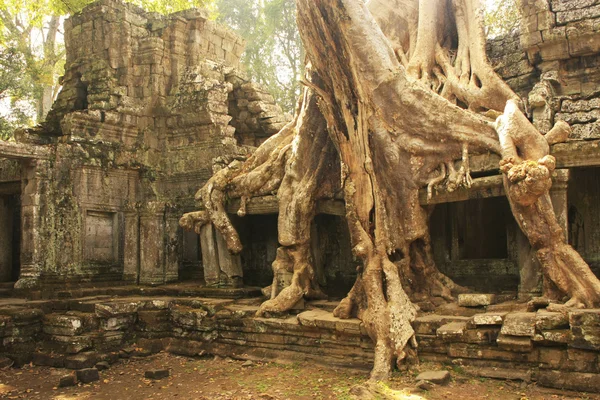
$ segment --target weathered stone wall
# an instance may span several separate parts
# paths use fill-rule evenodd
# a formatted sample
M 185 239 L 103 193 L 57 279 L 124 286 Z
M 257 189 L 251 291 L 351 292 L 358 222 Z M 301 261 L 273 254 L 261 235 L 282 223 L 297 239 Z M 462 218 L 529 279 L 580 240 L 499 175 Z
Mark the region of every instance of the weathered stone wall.
M 120 358 L 147 356 L 162 350 L 189 357 L 210 354 L 246 359 L 306 361 L 334 366 L 370 368 L 373 358 L 373 345 L 360 319 L 336 319 L 331 312 L 336 303 L 323 301 L 308 303 L 308 309 L 285 318 L 256 318 L 255 314 L 259 306 L 257 299 L 212 299 L 196 297 L 132 297 L 120 299 L 93 298 L 40 301 L 35 304 L 0 307 L 0 353 L 9 356 L 18 366 L 31 362 L 38 365 L 72 369 L 93 368 L 98 361 L 116 362 Z M 495 305 L 463 307 L 453 304 L 438 315 L 421 315 L 413 322 L 421 359 L 447 362 L 479 370 L 476 376 L 507 377 L 546 386 L 582 391 L 600 392 L 600 314 L 598 310 L 572 310 L 565 313 L 545 309 L 511 310 L 515 305 Z M 486 375 L 491 369 L 497 375 Z
M 600 5 L 597 1 L 543 0 L 530 0 L 522 2 L 521 42 L 529 60 L 541 74 L 551 85 L 548 117 L 566 121 L 573 127 L 572 140 L 588 140 L 600 138 L 600 126 L 596 119 L 600 106 L 598 95 L 598 89 L 600 85 Z M 539 101 L 533 100 L 532 108 L 540 107 Z
M 0 158 L 0 183 L 7 182 L 20 182 L 21 178 L 21 165 L 18 161 Z
M 88 6 L 65 21 L 65 41 L 67 56 L 61 91 L 46 120 L 39 128 L 16 134 L 17 143 L 8 155 L 21 161 L 0 164 L 0 179 L 23 179 L 22 202 L 23 227 L 22 278 L 19 287 L 30 286 L 41 280 L 47 283 L 106 280 L 158 284 L 177 280 L 184 254 L 191 252 L 184 245 L 194 246 L 194 240 L 184 239 L 177 222 L 183 212 L 194 208 L 194 194 L 212 174 L 215 163 L 247 157 L 255 145 L 279 130 L 288 119 L 264 90 L 248 81 L 238 69 L 245 42 L 230 30 L 211 21 L 204 10 L 190 10 L 166 16 L 146 12 L 136 6 L 115 0 L 102 0 Z M 198 259 L 187 266 L 198 270 L 185 273 L 197 277 L 202 275 L 202 266 Z M 243 119 L 232 104 L 251 108 Z M 43 149 L 42 157 L 30 149 Z M 244 130 L 237 137 L 236 128 Z
M 539 81 L 540 73 L 532 64 L 529 60 L 525 51 L 522 47 L 519 34 L 508 35 L 487 40 L 487 53 L 490 61 L 495 70 L 503 79 L 517 94 L 523 98 L 527 98 L 528 94 L 537 82 Z

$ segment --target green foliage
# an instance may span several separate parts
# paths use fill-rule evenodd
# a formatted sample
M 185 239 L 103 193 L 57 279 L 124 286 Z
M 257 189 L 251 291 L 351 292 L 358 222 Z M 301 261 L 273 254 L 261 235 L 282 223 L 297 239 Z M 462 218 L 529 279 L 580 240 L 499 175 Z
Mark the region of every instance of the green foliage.
M 217 0 L 218 21 L 233 28 L 236 32 L 246 40 L 246 49 L 242 60 L 246 67 L 250 78 L 261 84 L 272 93 L 278 103 L 285 111 L 293 112 L 300 90 L 299 82 L 303 75 L 304 69 L 303 50 L 295 19 L 296 12 L 294 0 Z
M 19 127 L 30 124 L 31 121 L 26 112 L 26 104 L 21 103 L 23 99 L 27 99 L 32 96 L 35 91 L 35 87 L 29 75 L 23 74 L 26 64 L 23 54 L 11 43 L 7 43 L 5 46 L 0 48 L 0 102 L 6 107 L 10 107 L 11 112 L 9 116 L 0 116 L 0 139 L 7 139 L 11 137 L 14 130 Z
M 484 21 L 487 31 L 487 37 L 497 37 L 513 33 L 519 26 L 520 16 L 517 0 L 486 0 L 486 9 L 484 15 Z

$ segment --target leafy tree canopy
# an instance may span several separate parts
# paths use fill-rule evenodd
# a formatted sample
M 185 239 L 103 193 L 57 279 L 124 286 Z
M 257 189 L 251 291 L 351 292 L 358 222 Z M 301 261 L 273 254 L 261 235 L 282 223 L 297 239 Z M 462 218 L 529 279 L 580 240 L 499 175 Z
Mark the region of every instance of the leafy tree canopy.
M 218 20 L 232 28 L 247 41 L 246 50 L 243 56 L 243 61 L 251 78 L 269 90 L 285 111 L 293 112 L 300 90 L 299 82 L 302 77 L 304 69 L 303 50 L 296 23 L 296 0 L 217 0 Z

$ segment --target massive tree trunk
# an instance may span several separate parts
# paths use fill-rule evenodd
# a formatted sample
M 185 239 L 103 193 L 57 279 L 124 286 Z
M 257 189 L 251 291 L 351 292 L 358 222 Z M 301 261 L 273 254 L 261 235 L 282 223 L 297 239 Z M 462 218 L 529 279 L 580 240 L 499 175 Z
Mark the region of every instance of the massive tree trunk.
M 565 135 L 563 126 L 543 138 L 516 107 L 517 96 L 503 83 L 487 62 L 477 0 L 372 0 L 367 7 L 362 0 L 297 0 L 298 24 L 309 62 L 305 90 L 294 121 L 262 145 L 244 164 L 237 162 L 217 173 L 198 194 L 206 210 L 183 216 L 181 225 L 190 229 L 212 222 L 224 236 L 231 251 L 240 252 L 241 242 L 224 209 L 225 197 L 242 197 L 239 215 L 244 215 L 247 198 L 277 192 L 279 200 L 279 249 L 273 267 L 275 276 L 270 299 L 261 306 L 259 314 L 287 311 L 304 297 L 321 297 L 310 254 L 310 226 L 319 199 L 334 197 L 339 190 L 343 193 L 353 253 L 362 261 L 356 284 L 334 312 L 337 317 L 359 316 L 375 344 L 375 362 L 371 378 L 387 379 L 393 366 L 414 353 L 415 341 L 412 326 L 420 302 L 450 300 L 460 288 L 437 270 L 432 257 L 427 221 L 428 212 L 419 205 L 418 190 L 427 185 L 430 195 L 434 189 L 448 190 L 471 185 L 468 162 L 470 152 L 495 152 L 509 159 L 509 139 L 515 135 L 511 116 L 520 115 L 519 124 L 541 136 L 546 143 Z M 513 209 L 543 263 L 547 278 L 578 304 L 591 305 L 598 303 L 598 290 L 589 271 L 580 280 L 565 267 L 577 257 L 559 237 L 548 198 L 549 181 L 534 186 L 537 206 L 532 212 L 529 200 L 524 203 L 518 197 L 528 197 L 508 172 L 507 188 Z M 290 285 L 279 291 L 278 280 L 281 271 L 294 273 Z M 503 144 L 498 140 L 494 119 L 502 113 L 507 102 L 512 106 L 498 125 Z M 511 143 L 539 145 L 536 137 L 530 140 L 514 139 Z M 579 258 L 577 264 L 580 271 L 590 270 Z M 462 167 L 455 171 L 454 160 L 463 159 Z M 536 152 L 523 160 L 541 158 Z

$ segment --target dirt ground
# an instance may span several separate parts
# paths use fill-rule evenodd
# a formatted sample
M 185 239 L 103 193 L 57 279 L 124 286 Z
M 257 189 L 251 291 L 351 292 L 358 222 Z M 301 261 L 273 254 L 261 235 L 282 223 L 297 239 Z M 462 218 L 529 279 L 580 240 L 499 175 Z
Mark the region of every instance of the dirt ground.
M 350 388 L 367 379 L 367 372 L 329 368 L 310 364 L 298 363 L 287 365 L 255 362 L 246 367 L 243 361 L 215 358 L 194 359 L 161 353 L 150 357 L 122 360 L 105 371 L 100 371 L 100 382 L 68 388 L 57 388 L 59 378 L 70 371 L 43 367 L 27 366 L 21 369 L 0 370 L 0 398 L 14 399 L 67 400 L 108 400 L 185 399 L 206 400 L 261 399 L 267 400 L 302 399 L 350 399 Z M 600 399 L 599 395 L 557 391 L 519 383 L 469 377 L 457 368 L 432 364 L 421 364 L 417 369 L 396 375 L 389 384 L 391 388 L 404 391 L 403 399 L 523 399 Z M 452 380 L 448 385 L 435 387 L 431 390 L 423 392 L 414 389 L 414 378 L 419 370 L 447 368 L 452 373 Z M 162 380 L 152 381 L 144 378 L 145 370 L 170 369 L 170 377 Z

